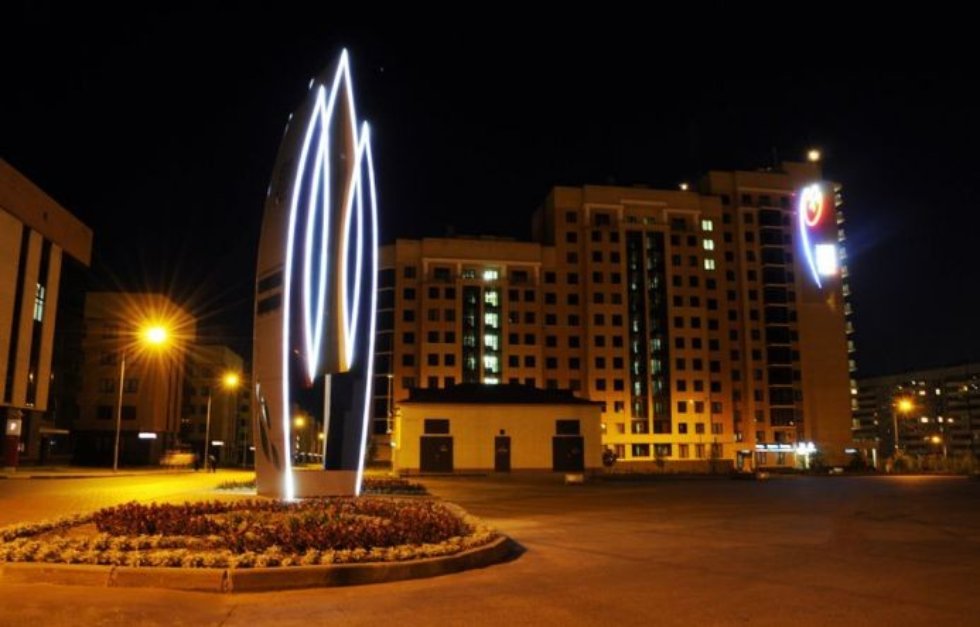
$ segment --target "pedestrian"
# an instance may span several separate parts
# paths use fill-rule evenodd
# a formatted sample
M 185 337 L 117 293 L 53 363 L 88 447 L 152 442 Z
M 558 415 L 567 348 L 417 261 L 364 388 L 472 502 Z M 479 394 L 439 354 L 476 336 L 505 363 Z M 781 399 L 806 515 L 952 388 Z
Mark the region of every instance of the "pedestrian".
M 208 464 L 210 472 L 216 472 L 217 462 L 216 456 L 210 454 L 208 458 Z

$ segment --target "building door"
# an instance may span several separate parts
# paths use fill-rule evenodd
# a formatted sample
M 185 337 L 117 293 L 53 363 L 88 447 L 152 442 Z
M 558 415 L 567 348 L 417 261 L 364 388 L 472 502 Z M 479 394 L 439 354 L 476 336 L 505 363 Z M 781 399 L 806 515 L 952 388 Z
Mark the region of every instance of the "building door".
M 581 436 L 555 436 L 553 439 L 553 470 L 557 472 L 584 472 L 584 438 Z
M 510 436 L 496 436 L 494 445 L 495 449 L 495 464 L 494 468 L 495 472 L 509 472 L 511 469 L 511 440 Z
M 422 436 L 420 440 L 420 472 L 427 472 L 448 473 L 453 471 L 453 438 L 442 436 Z

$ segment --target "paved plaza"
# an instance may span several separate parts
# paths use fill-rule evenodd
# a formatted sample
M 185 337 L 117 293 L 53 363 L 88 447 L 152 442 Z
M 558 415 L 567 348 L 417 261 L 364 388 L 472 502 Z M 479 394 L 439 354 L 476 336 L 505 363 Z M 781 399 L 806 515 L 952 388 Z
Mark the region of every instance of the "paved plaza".
M 506 564 L 438 578 L 359 587 L 225 595 L 146 589 L 91 588 L 42 584 L 3 584 L 0 588 L 0 625 L 317 625 L 321 624 L 476 625 L 974 625 L 980 610 L 980 481 L 951 477 L 778 477 L 761 482 L 721 479 L 677 479 L 564 486 L 557 476 L 425 479 L 430 490 L 490 522 L 521 545 L 524 553 Z M 113 478 L 0 480 L 0 524 L 41 519 L 129 500 L 181 500 L 212 497 L 216 483 L 245 476 L 232 470 L 216 473 L 155 473 Z

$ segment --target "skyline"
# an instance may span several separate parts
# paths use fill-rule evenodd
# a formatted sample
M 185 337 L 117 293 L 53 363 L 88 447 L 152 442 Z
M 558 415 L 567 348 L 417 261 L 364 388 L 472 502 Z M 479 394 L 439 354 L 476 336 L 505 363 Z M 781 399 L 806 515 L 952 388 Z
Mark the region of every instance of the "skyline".
M 421 40 L 387 33 L 337 35 L 305 23 L 286 33 L 270 28 L 260 46 L 253 45 L 265 14 L 249 13 L 240 28 L 216 31 L 219 11 L 205 8 L 191 24 L 179 13 L 124 18 L 118 31 L 74 30 L 49 15 L 26 16 L 22 29 L 38 38 L 38 55 L 14 62 L 12 100 L 3 103 L 2 156 L 95 231 L 92 287 L 165 290 L 207 317 L 203 324 L 241 350 L 252 330 L 239 320 L 251 314 L 256 248 L 265 192 L 287 116 L 300 104 L 308 82 L 346 45 L 351 51 L 359 109 L 375 136 L 383 243 L 398 237 L 443 236 L 451 226 L 456 233 L 529 237 L 531 215 L 554 184 L 644 184 L 669 190 L 709 169 L 755 169 L 779 160 L 802 160 L 811 145 L 823 150 L 826 177 L 844 185 L 847 248 L 854 292 L 858 377 L 980 359 L 980 334 L 975 333 L 972 310 L 980 304 L 980 279 L 969 271 L 980 228 L 977 189 L 968 185 L 980 121 L 968 106 L 966 74 L 880 74 L 861 69 L 800 74 L 717 73 L 671 63 L 637 45 L 595 39 L 591 48 L 557 48 L 558 37 L 516 38 L 507 49 L 489 49 L 487 39 L 448 34 Z

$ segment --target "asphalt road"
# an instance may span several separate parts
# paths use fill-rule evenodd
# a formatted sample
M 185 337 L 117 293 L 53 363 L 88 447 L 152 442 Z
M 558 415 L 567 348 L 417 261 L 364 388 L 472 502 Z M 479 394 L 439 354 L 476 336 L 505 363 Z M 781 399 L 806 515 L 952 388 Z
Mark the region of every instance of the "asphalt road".
M 0 625 L 248 625 L 594 625 L 976 625 L 980 609 L 980 482 L 957 478 L 895 477 L 777 478 L 764 482 L 709 479 L 567 486 L 550 477 L 426 479 L 430 490 L 492 523 L 522 545 L 524 553 L 509 563 L 439 578 L 369 586 L 240 595 L 220 595 L 145 589 L 90 588 L 41 584 L 0 585 Z M 213 484 L 228 477 L 190 474 L 101 479 L 0 481 L 0 523 L 36 519 L 133 499 L 179 500 L 210 497 Z

